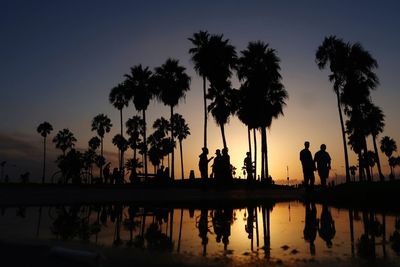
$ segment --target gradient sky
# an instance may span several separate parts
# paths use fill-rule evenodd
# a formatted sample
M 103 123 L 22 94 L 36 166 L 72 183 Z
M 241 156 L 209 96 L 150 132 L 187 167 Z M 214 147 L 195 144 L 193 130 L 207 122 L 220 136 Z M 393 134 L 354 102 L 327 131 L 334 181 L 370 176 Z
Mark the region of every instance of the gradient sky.
M 398 114 L 400 94 L 398 88 L 400 83 L 398 63 L 400 59 L 398 30 L 400 23 L 398 12 L 400 5 L 398 1 L 153 1 L 2 1 L 0 3 L 0 161 L 7 160 L 6 173 L 13 174 L 31 170 L 33 179 L 41 176 L 42 139 L 36 132 L 37 125 L 44 121 L 50 122 L 54 128 L 51 138 L 62 128 L 69 128 L 78 139 L 77 148 L 86 149 L 88 140 L 95 134 L 89 130 L 92 118 L 99 113 L 107 113 L 115 126 L 105 139 L 106 156 L 116 159 L 116 149 L 111 143 L 111 139 L 119 130 L 119 114 L 108 102 L 109 90 L 123 80 L 123 75 L 129 72 L 130 67 L 139 63 L 153 68 L 162 64 L 169 57 L 178 59 L 192 78 L 191 90 L 175 110 L 188 120 L 192 135 L 184 141 L 185 171 L 187 177 L 190 169 L 194 169 L 198 177 L 198 160 L 203 140 L 202 82 L 194 71 L 188 51 L 192 44 L 186 39 L 199 30 L 207 30 L 211 33 L 224 34 L 239 51 L 245 49 L 249 41 L 262 40 L 276 50 L 281 60 L 283 82 L 289 94 L 284 116 L 273 122 L 268 137 L 270 173 L 274 179 L 286 179 L 286 166 L 289 166 L 291 179 L 302 179 L 298 154 L 305 140 L 311 141 L 311 151 L 316 153 L 321 143 L 325 143 L 333 160 L 331 177 L 344 174 L 341 136 L 335 97 L 328 79 L 328 71 L 320 71 L 315 63 L 315 51 L 325 37 L 332 34 L 351 42 L 359 42 L 378 60 L 380 85 L 372 96 L 373 101 L 382 108 L 386 116 L 386 128 L 382 135 L 388 135 L 400 142 Z M 247 148 L 247 130 L 236 118 L 232 118 L 226 128 L 226 133 L 232 164 L 240 170 Z M 223 145 L 219 130 L 210 115 L 209 120 L 209 147 L 211 154 Z M 148 125 L 160 116 L 169 117 L 167 107 L 153 101 L 149 107 Z M 132 104 L 124 112 L 125 119 L 137 113 Z M 49 162 L 53 162 L 58 152 L 49 144 Z M 381 155 L 384 171 L 387 174 L 387 158 Z M 352 164 L 356 164 L 354 153 L 350 152 Z M 180 169 L 177 161 L 176 176 L 180 177 Z M 234 87 L 239 86 L 235 78 Z

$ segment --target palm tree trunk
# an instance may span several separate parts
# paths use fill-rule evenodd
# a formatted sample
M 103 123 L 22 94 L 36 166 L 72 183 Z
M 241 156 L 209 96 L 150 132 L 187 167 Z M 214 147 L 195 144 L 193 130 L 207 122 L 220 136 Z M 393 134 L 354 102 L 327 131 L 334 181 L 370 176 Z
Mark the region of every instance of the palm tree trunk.
M 179 140 L 180 150 L 181 165 L 181 169 L 182 181 L 184 178 L 184 172 L 183 157 L 183 153 L 182 144 L 182 140 Z
M 350 207 L 349 212 L 349 219 L 350 233 L 351 249 L 351 254 L 354 255 L 354 230 L 353 215 L 353 211 Z
M 171 106 L 171 121 L 170 119 L 171 127 L 171 143 L 172 147 L 171 162 L 171 179 L 173 180 L 175 179 L 174 172 L 174 149 L 175 151 L 174 144 L 174 135 L 173 130 L 174 126 L 173 117 L 173 106 Z
M 254 146 L 254 178 L 256 181 L 257 177 L 257 145 L 256 132 L 256 128 L 253 129 Z
M 144 156 L 144 166 L 145 176 L 145 180 L 147 180 L 148 173 L 147 164 L 147 148 L 146 131 L 146 120 L 145 109 L 143 109 L 143 120 L 144 124 L 143 135 L 144 149 L 144 153 L 143 158 Z
M 340 120 L 342 135 L 343 145 L 344 149 L 345 165 L 346 179 L 346 183 L 350 182 L 349 162 L 347 145 L 346 138 L 345 128 L 343 118 L 341 107 L 341 103 L 339 93 L 336 89 L 336 92 L 337 100 L 339 116 Z
M 124 170 L 124 163 L 123 152 L 124 151 L 120 150 L 120 171 L 122 176 L 122 180 L 124 180 L 125 175 Z M 121 133 L 120 133 L 123 138 L 123 118 L 122 109 L 120 109 L 120 127 Z
M 269 175 L 268 165 L 267 148 L 267 142 L 266 127 L 262 127 L 262 150 L 263 164 L 264 174 L 266 175 L 263 177 L 268 179 Z
M 204 106 L 204 147 L 207 148 L 207 116 L 208 118 L 207 113 L 208 113 L 207 110 L 206 92 L 206 78 L 207 77 L 203 76 L 203 88 Z
M 364 166 L 365 166 L 367 178 L 367 181 L 370 182 L 372 181 L 371 173 L 369 168 L 369 164 L 365 164 Z M 366 144 L 365 136 L 363 141 L 364 145 L 364 153 L 366 154 L 368 151 L 367 142 Z
M 46 183 L 45 182 L 45 171 L 46 155 L 46 137 L 44 137 L 44 148 L 43 163 L 43 167 L 42 180 L 42 184 Z
M 249 126 L 248 128 L 248 140 L 249 148 L 250 158 L 252 157 L 251 154 L 252 156 L 251 141 L 251 130 Z M 249 161 L 252 162 L 252 160 Z M 253 174 L 252 175 L 253 177 Z
M 365 177 L 364 176 L 364 163 L 361 152 L 358 153 L 359 170 L 359 182 L 360 182 L 364 181 Z
M 227 148 L 225 133 L 224 128 L 224 124 L 220 124 L 220 128 L 223 142 L 223 148 Z
M 102 174 L 103 164 L 103 138 L 101 135 L 100 139 L 101 137 L 101 157 L 100 172 L 100 181 L 102 181 L 103 173 Z
M 374 149 L 375 154 L 376 158 L 376 162 L 378 170 L 378 174 L 379 174 L 380 181 L 384 181 L 384 177 L 381 170 L 380 160 L 377 147 L 376 141 L 376 137 L 374 134 L 372 137 Z
M 181 209 L 180 222 L 179 233 L 178 240 L 177 251 L 179 254 L 180 250 L 181 240 L 182 233 L 182 229 L 183 215 L 183 209 Z

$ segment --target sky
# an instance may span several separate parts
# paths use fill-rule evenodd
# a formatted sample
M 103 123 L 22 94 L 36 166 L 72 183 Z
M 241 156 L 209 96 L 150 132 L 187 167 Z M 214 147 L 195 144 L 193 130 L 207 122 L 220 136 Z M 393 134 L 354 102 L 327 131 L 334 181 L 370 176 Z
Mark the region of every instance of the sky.
M 40 180 L 42 161 L 42 139 L 35 129 L 43 121 L 49 121 L 54 127 L 50 140 L 60 129 L 69 128 L 78 140 L 76 147 L 81 150 L 87 149 L 87 141 L 96 134 L 91 131 L 91 119 L 101 112 L 110 117 L 114 126 L 105 139 L 106 158 L 116 161 L 117 149 L 111 143 L 112 137 L 119 132 L 119 112 L 108 103 L 108 96 L 111 89 L 123 80 L 130 67 L 140 64 L 154 68 L 164 63 L 167 58 L 177 58 L 191 77 L 190 90 L 175 111 L 183 115 L 190 127 L 191 135 L 183 142 L 185 178 L 192 169 L 198 177 L 198 159 L 203 141 L 202 81 L 194 70 L 188 51 L 192 45 L 187 39 L 200 30 L 206 30 L 213 34 L 222 34 L 231 41 L 238 53 L 246 48 L 248 42 L 261 40 L 276 50 L 281 60 L 283 83 L 289 95 L 283 116 L 273 122 L 268 132 L 268 153 L 271 176 L 276 180 L 286 180 L 288 173 L 291 180 L 302 180 L 299 154 L 305 140 L 310 141 L 312 154 L 318 151 L 320 144 L 325 143 L 332 159 L 331 179 L 341 179 L 344 172 L 343 148 L 336 99 L 328 79 L 329 71 L 320 71 L 315 63 L 315 52 L 326 36 L 335 35 L 349 42 L 360 42 L 378 62 L 377 74 L 381 83 L 372 95 L 373 102 L 382 108 L 386 116 L 386 127 L 379 139 L 386 134 L 400 143 L 398 115 L 400 94 L 397 87 L 400 83 L 398 63 L 400 59 L 398 26 L 400 26 L 399 1 L 169 1 L 17 1 L 0 0 L 0 161 L 7 161 L 4 172 L 16 180 L 21 172 L 30 171 L 32 180 Z M 243 160 L 248 149 L 246 128 L 233 116 L 225 130 L 232 163 L 239 171 L 243 165 Z M 210 114 L 208 133 L 210 156 L 223 145 L 219 129 Z M 169 118 L 169 108 L 153 100 L 148 109 L 147 123 L 150 127 L 154 120 L 162 116 Z M 55 171 L 55 158 L 61 153 L 49 142 L 49 175 Z M 124 119 L 136 115 L 135 107 L 131 104 L 124 112 Z M 380 154 L 384 172 L 388 173 L 387 158 Z M 179 160 L 176 161 L 176 177 L 181 178 Z M 356 165 L 355 155 L 350 151 L 350 164 Z M 240 85 L 235 77 L 232 84 L 237 89 Z M 179 159 L 179 149 L 175 157 Z

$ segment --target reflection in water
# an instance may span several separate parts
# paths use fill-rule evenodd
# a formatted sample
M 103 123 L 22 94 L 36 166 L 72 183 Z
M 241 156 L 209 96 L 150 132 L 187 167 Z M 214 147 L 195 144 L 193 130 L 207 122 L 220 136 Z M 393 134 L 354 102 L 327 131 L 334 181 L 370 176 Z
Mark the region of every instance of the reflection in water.
M 190 209 L 183 209 L 140 207 L 133 205 L 114 204 L 85 206 L 81 205 L 32 208 L 19 207 L 10 209 L 2 208 L 0 219 L 0 233 L 2 237 L 38 238 L 47 239 L 56 238 L 60 240 L 78 240 L 116 247 L 125 247 L 184 254 L 205 257 L 224 257 L 243 260 L 253 258 L 264 259 L 268 262 L 277 260 L 330 259 L 337 257 L 345 258 L 351 256 L 371 260 L 378 258 L 393 260 L 400 256 L 400 217 L 389 214 L 350 209 L 345 212 L 309 201 L 303 204 L 296 202 L 289 203 L 267 204 L 236 209 L 229 207 Z

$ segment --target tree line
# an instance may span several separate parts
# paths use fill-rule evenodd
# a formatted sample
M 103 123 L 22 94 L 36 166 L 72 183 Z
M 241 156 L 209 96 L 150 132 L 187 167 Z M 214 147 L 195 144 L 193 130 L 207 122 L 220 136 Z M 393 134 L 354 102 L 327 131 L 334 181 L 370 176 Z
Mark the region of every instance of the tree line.
M 208 113 L 212 115 L 221 132 L 223 148 L 228 147 L 225 135 L 225 126 L 233 115 L 248 127 L 248 141 L 250 156 L 254 150 L 254 171 L 257 171 L 257 148 L 256 135 L 257 129 L 261 134 L 261 180 L 269 177 L 267 137 L 267 128 L 271 127 L 273 120 L 283 116 L 288 94 L 283 84 L 280 69 L 280 60 L 277 51 L 262 41 L 249 42 L 246 48 L 238 53 L 230 41 L 221 34 L 211 34 L 206 31 L 198 31 L 187 40 L 193 45 L 189 50 L 194 69 L 203 81 L 204 139 L 203 147 L 207 148 Z M 175 113 L 174 109 L 190 89 L 190 78 L 178 60 L 169 58 L 160 66 L 153 69 L 139 64 L 132 67 L 121 82 L 111 89 L 108 101 L 120 112 L 120 133 L 114 136 L 112 141 L 119 151 L 119 172 L 124 177 L 126 168 L 130 171 L 133 181 L 137 175 L 137 169 L 144 167 L 144 177 L 148 178 L 148 159 L 156 170 L 166 156 L 171 158 L 170 179 L 175 179 L 175 161 L 174 150 L 177 138 L 180 146 L 182 175 L 183 180 L 183 165 L 182 142 L 190 133 L 189 127 L 182 115 Z M 333 85 L 342 133 L 346 175 L 346 181 L 351 182 L 350 173 L 354 173 L 356 167 L 349 164 L 347 145 L 358 155 L 359 181 L 372 180 L 370 166 L 376 163 L 380 179 L 384 181 L 376 141 L 378 135 L 382 133 L 385 125 L 383 110 L 373 103 L 371 93 L 380 83 L 375 71 L 378 66 L 377 61 L 358 43 L 351 44 L 333 35 L 325 38 L 316 51 L 315 62 L 320 69 L 330 68 L 329 79 Z M 74 176 L 79 176 L 79 170 L 84 169 L 93 177 L 92 164 L 99 166 L 99 180 L 103 179 L 103 168 L 106 163 L 103 153 L 103 139 L 105 134 L 109 132 L 112 126 L 111 120 L 104 114 L 100 114 L 93 118 L 91 129 L 98 134 L 89 141 L 87 152 L 81 153 L 73 149 L 76 139 L 68 129 L 62 129 L 52 140 L 63 153 L 58 159 L 59 167 L 71 168 L 75 164 Z M 160 118 L 153 123 L 154 133 L 147 135 L 146 111 L 152 98 L 157 100 L 170 108 L 170 119 Z M 394 140 L 385 136 L 381 141 L 381 151 L 388 156 L 391 169 L 391 177 L 394 177 L 393 168 L 399 164 L 399 158 L 392 155 L 397 149 Z M 43 183 L 45 179 L 46 136 L 52 131 L 52 126 L 47 122 L 43 122 L 37 129 L 44 139 Z M 127 136 L 124 133 L 123 110 L 131 103 L 142 116 L 134 116 L 125 122 Z M 239 88 L 233 88 L 231 80 L 235 73 L 240 82 Z M 133 157 L 125 162 L 124 155 L 128 148 L 133 149 Z M 374 151 L 368 151 L 367 139 L 370 135 L 374 145 Z M 137 157 L 137 153 L 143 156 L 141 160 Z M 100 146 L 100 154 L 95 153 Z M 254 146 L 252 150 L 252 138 Z

